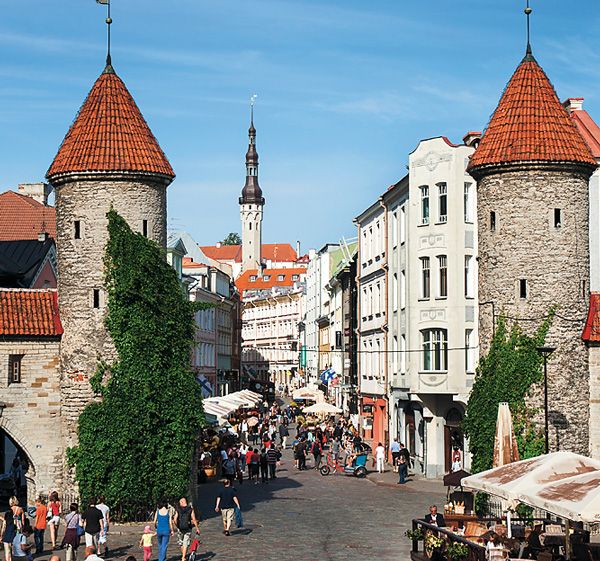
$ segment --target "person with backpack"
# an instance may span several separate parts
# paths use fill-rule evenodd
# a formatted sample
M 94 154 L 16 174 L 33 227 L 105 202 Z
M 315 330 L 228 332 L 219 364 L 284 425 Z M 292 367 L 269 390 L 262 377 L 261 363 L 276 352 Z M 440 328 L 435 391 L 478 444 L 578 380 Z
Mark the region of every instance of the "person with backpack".
M 182 561 L 186 561 L 187 553 L 191 543 L 192 529 L 195 528 L 197 534 L 199 534 L 199 528 L 197 519 L 192 504 L 189 504 L 186 497 L 181 497 L 178 504 L 175 509 L 174 523 L 178 531 L 178 541 L 181 551 L 182 557 Z
M 322 445 L 319 439 L 315 439 L 312 445 L 311 450 L 313 455 L 314 461 L 314 469 L 319 470 L 322 457 L 323 448 L 322 450 Z

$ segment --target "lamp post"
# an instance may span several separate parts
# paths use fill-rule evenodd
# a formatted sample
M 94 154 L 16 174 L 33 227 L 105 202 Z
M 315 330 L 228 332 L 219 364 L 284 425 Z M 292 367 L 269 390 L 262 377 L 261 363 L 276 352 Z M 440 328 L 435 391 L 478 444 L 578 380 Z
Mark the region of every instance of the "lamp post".
M 544 401 L 545 423 L 545 453 L 548 454 L 549 452 L 549 433 L 548 410 L 548 386 L 547 367 L 547 363 L 548 357 L 557 349 L 553 347 L 543 347 L 543 346 L 536 349 L 539 354 L 543 357 L 544 367 Z

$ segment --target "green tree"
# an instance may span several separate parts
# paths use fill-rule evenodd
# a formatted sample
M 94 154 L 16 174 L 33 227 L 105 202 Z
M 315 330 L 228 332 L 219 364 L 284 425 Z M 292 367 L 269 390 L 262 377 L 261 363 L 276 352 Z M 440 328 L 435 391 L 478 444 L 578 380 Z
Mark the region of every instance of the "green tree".
M 463 427 L 469 439 L 469 447 L 472 454 L 472 468 L 475 473 L 492 468 L 498 404 L 502 402 L 508 402 L 513 416 L 513 422 L 521 459 L 532 457 L 543 453 L 544 445 L 543 433 L 531 421 L 533 410 L 525 403 L 532 386 L 543 380 L 542 359 L 536 349 L 543 345 L 555 312 L 553 308 L 532 336 L 525 334 L 516 322 L 509 330 L 505 317 L 500 317 L 487 355 L 481 358 L 467 406 Z
M 93 389 L 102 399 L 88 405 L 80 416 L 78 428 L 79 446 L 69 450 L 69 460 L 75 467 L 82 501 L 102 493 L 123 519 L 132 519 L 148 512 L 160 498 L 177 496 L 188 491 L 190 480 L 190 471 L 199 429 L 204 422 L 200 387 L 189 368 L 190 355 L 195 326 L 194 315 L 197 306 L 187 300 L 175 272 L 166 262 L 163 249 L 143 236 L 132 231 L 123 218 L 112 209 L 108 214 L 108 240 L 105 257 L 105 272 L 108 295 L 108 311 L 105 323 L 115 345 L 118 357 L 112 365 L 101 364 L 91 381 Z
M 227 236 L 221 243 L 223 245 L 241 245 L 242 241 L 242 240 L 239 234 L 235 232 L 230 232 Z

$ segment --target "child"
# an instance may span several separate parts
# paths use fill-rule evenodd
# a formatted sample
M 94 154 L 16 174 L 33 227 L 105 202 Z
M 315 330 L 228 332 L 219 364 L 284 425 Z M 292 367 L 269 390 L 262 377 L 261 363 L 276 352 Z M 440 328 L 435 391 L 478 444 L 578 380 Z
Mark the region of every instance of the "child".
M 157 533 L 153 533 L 151 528 L 148 524 L 144 529 L 144 532 L 140 540 L 140 547 L 142 547 L 144 552 L 144 561 L 149 561 L 152 555 L 152 539 Z

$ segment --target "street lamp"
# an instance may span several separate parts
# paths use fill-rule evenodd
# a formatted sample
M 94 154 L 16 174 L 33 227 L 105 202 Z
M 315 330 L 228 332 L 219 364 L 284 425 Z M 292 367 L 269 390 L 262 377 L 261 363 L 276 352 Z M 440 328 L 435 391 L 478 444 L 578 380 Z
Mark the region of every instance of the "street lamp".
M 548 411 L 548 389 L 547 366 L 547 361 L 549 357 L 557 348 L 551 347 L 543 347 L 543 346 L 536 349 L 539 354 L 543 357 L 544 367 L 544 400 L 545 422 L 545 453 L 548 454 L 549 452 L 549 434 Z

